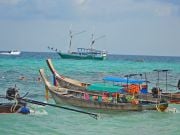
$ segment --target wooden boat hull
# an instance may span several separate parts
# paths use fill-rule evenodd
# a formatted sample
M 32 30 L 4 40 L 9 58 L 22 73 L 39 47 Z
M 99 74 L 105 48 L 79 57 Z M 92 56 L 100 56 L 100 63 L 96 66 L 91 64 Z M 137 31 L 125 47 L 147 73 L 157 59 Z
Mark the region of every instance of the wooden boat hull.
M 92 55 L 87 55 L 73 54 L 63 53 L 59 52 L 58 54 L 59 54 L 61 58 L 66 59 L 77 59 L 81 60 L 79 59 L 89 60 L 87 59 L 92 60 L 103 60 L 107 57 L 103 56 L 97 56 L 99 57 Z
M 55 69 L 52 63 L 51 59 L 49 59 L 46 61 L 48 66 L 50 70 L 54 76 L 57 82 L 57 85 L 61 87 L 70 89 L 77 90 L 87 91 L 87 86 L 91 85 L 88 83 L 86 83 L 79 81 L 69 78 L 63 76 L 58 73 Z M 169 101 L 169 103 L 174 103 L 179 104 L 180 102 L 180 93 L 173 93 L 175 94 L 169 93 L 162 93 L 162 98 L 164 98 L 164 99 Z M 142 94 L 140 95 L 143 99 L 148 100 L 152 100 L 156 101 L 157 99 L 158 98 L 153 98 L 151 93 L 147 93 L 149 94 Z M 99 93 L 98 91 L 97 93 Z
M 58 73 L 55 69 L 52 63 L 51 59 L 47 59 L 47 61 L 46 61 L 49 68 L 53 75 L 54 75 L 55 78 L 55 82 L 56 80 L 57 84 L 55 84 L 65 88 L 68 88 L 76 90 L 83 90 L 85 91 L 87 86 L 90 85 L 90 84 L 82 82 L 75 80 L 74 80 L 70 78 L 65 77 L 59 74 Z
M 176 93 L 162 93 L 162 98 L 165 98 L 163 99 L 168 100 L 169 103 L 176 104 L 180 104 L 180 93 L 178 92 Z
M 167 103 L 174 104 L 180 104 L 180 94 L 178 93 L 163 93 L 159 96 L 155 97 L 153 97 L 152 93 L 148 93 L 146 94 L 140 94 L 136 95 L 136 96 L 141 98 L 145 100 L 147 100 L 156 101 L 161 99 L 167 101 L 169 102 Z
M 160 104 L 153 103 L 141 104 L 123 103 L 116 103 L 118 104 L 111 103 L 107 103 L 103 102 L 93 101 L 77 98 L 71 97 L 67 97 L 60 94 L 57 94 L 59 93 L 52 90 L 49 90 L 52 96 L 56 103 L 57 104 L 64 105 L 68 105 L 76 107 L 85 109 L 99 110 L 100 112 L 103 111 L 136 111 L 151 110 L 155 110 L 160 109 L 158 110 L 164 111 L 168 106 L 168 104 L 166 103 L 158 103 Z
M 21 107 L 21 105 L 19 105 L 15 106 L 15 109 L 14 106 L 16 104 L 10 103 L 0 103 L 0 113 L 16 113 Z
M 65 77 L 59 74 L 55 69 L 53 65 L 51 60 L 49 59 L 46 61 L 48 66 L 55 78 L 57 82 L 57 85 L 61 87 L 71 89 L 78 90 L 87 91 L 87 86 L 88 86 L 91 84 L 82 82 L 75 80 L 74 80 L 70 78 Z M 175 94 L 169 93 L 162 93 L 162 98 L 164 98 L 164 99 L 169 101 L 169 103 L 174 103 L 179 104 L 180 102 L 180 93 L 173 93 Z M 153 98 L 151 93 L 147 94 L 142 94 L 140 95 L 143 99 L 148 100 L 152 100 L 156 101 L 157 99 L 158 98 Z
M 84 91 L 78 90 L 80 91 L 74 90 L 52 86 L 49 82 L 45 76 L 44 70 L 40 69 L 40 74 L 45 84 L 46 90 L 50 92 L 53 98 L 57 104 L 74 106 L 76 107 L 89 109 L 103 111 L 101 110 L 114 111 L 135 111 L 150 110 L 154 110 L 158 109 L 162 111 L 163 111 L 168 107 L 168 103 L 150 102 L 148 101 L 136 104 L 130 103 L 131 102 L 127 103 L 107 102 L 99 101 L 92 99 L 86 99 L 82 97 L 85 93 L 89 95 L 95 96 L 98 94 L 93 92 Z M 102 97 L 101 93 L 100 95 L 97 95 Z
M 86 84 L 85 87 L 83 83 L 82 82 L 82 86 L 79 86 L 70 82 L 66 81 L 68 80 L 61 77 L 56 76 L 56 80 L 59 86 L 62 87 L 76 90 L 81 90 L 86 91 Z

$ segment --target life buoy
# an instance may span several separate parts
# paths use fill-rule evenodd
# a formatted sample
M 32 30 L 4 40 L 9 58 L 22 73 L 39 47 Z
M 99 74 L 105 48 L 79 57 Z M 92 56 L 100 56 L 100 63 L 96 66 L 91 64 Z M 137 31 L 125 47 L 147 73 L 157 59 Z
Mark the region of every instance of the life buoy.
M 24 106 L 20 108 L 19 113 L 24 114 L 29 114 L 30 113 L 30 109 L 25 106 Z
M 131 84 L 128 89 L 129 89 L 128 92 L 133 94 L 134 93 L 138 93 L 140 89 L 138 85 L 132 84 Z

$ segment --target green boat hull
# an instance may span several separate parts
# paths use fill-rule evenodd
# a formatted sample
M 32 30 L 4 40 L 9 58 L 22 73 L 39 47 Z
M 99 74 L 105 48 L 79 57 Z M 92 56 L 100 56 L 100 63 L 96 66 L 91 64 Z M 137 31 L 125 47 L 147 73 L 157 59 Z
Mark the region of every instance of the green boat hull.
M 86 59 L 84 60 L 88 59 L 97 60 L 103 60 L 107 58 L 105 56 L 101 56 L 87 55 L 83 55 L 75 54 L 61 53 L 57 53 L 62 57 L 60 58 L 67 59 Z

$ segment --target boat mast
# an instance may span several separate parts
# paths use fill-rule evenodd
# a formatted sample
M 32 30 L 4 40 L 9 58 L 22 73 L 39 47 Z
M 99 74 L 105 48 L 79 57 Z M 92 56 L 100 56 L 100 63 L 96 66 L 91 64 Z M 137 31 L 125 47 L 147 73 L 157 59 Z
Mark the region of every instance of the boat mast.
M 95 42 L 95 41 L 105 37 L 105 35 L 103 35 L 94 39 L 94 34 L 92 34 L 92 40 L 90 45 L 90 49 L 93 50 L 93 45 Z
M 69 48 L 68 53 L 71 53 L 71 48 L 72 40 L 73 34 L 72 36 L 72 31 L 71 30 L 69 31 L 70 39 Z
M 170 70 L 168 69 L 158 70 L 160 69 L 156 69 L 153 71 L 156 71 L 158 75 L 157 83 L 156 86 L 157 87 L 159 88 L 160 82 L 159 83 L 160 79 L 160 74 L 159 76 L 160 72 L 165 72 L 166 86 L 166 93 L 167 91 L 167 84 L 168 86 L 167 82 L 167 78 L 168 76 L 167 75 Z
M 92 34 L 92 40 L 90 46 L 91 51 L 93 48 L 94 47 L 92 47 L 95 42 L 94 38 L 94 34 Z
M 72 32 L 73 31 L 69 30 L 70 40 L 68 52 L 69 53 L 73 52 L 71 51 L 72 41 L 73 36 L 78 35 L 85 32 L 85 30 L 83 31 L 72 34 Z

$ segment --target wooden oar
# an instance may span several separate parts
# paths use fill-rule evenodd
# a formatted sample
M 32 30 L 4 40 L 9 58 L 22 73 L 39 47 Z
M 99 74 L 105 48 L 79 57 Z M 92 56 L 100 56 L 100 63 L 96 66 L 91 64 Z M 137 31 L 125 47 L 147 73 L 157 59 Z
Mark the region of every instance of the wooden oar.
M 91 116 L 96 119 L 98 118 L 98 114 L 84 111 L 76 109 L 71 108 L 58 105 L 54 104 L 46 103 L 34 100 L 25 98 L 21 98 L 18 100 L 22 100 L 29 103 L 40 105 L 45 106 L 46 105 L 54 107 L 61 108 L 63 109 L 72 111 L 81 113 L 90 115 Z

